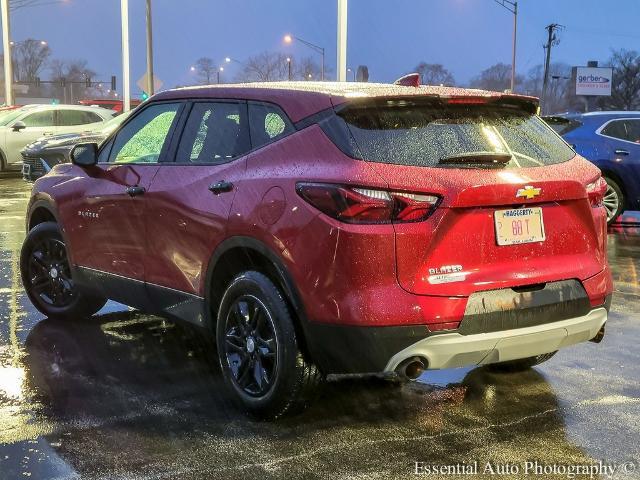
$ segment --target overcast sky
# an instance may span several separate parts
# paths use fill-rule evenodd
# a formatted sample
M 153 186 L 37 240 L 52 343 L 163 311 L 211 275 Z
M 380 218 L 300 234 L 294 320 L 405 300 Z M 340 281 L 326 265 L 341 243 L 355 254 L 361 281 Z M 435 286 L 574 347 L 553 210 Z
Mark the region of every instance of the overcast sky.
M 512 14 L 491 0 L 349 0 L 348 66 L 368 65 L 371 81 L 390 81 L 409 71 L 419 62 L 441 63 L 452 72 L 458 84 L 465 84 L 481 70 L 497 62 L 511 63 Z M 265 50 L 277 50 L 297 56 L 315 54 L 301 45 L 283 45 L 283 34 L 290 33 L 325 47 L 328 66 L 335 72 L 336 42 L 336 0 L 154 0 L 155 71 L 166 88 L 195 81 L 189 68 L 199 57 L 208 56 L 222 63 L 225 55 L 242 59 Z M 520 0 L 517 67 L 520 74 L 543 61 L 544 27 L 551 22 L 565 25 L 560 44 L 553 51 L 553 60 L 581 66 L 591 59 L 605 60 L 614 48 L 640 49 L 640 0 Z M 29 37 L 47 40 L 56 59 L 87 59 L 91 68 L 104 80 L 115 74 L 121 87 L 120 1 L 116 0 L 67 0 L 62 4 L 52 4 L 16 10 L 12 14 L 12 39 L 19 41 Z M 144 0 L 130 0 L 131 67 L 133 84 L 145 72 Z M 235 67 L 231 66 L 227 78 L 232 78 Z

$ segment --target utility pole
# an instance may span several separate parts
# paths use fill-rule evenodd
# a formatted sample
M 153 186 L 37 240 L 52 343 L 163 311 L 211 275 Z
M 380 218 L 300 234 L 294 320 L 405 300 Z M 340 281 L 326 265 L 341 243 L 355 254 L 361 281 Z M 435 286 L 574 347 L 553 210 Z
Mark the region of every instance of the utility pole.
M 130 71 L 129 48 L 128 8 L 128 0 L 121 0 L 121 26 L 123 75 L 123 112 L 127 112 L 130 111 L 131 102 L 130 93 Z
M 5 96 L 5 104 L 9 106 L 13 105 L 12 79 L 13 77 L 12 60 L 10 38 L 10 21 L 9 0 L 0 0 L 1 14 L 3 34 L 2 33 L 3 42 L 4 64 Z
M 347 80 L 347 22 L 348 0 L 337 0 L 338 11 L 337 18 L 337 22 L 338 26 L 337 31 L 337 81 L 344 82 Z M 323 54 L 323 80 L 324 78 L 324 52 Z
M 154 80 L 153 57 L 153 47 L 152 24 L 152 11 L 151 0 L 146 0 L 146 31 L 147 49 L 146 53 L 147 59 L 147 92 L 150 97 L 154 94 Z
M 549 72 L 551 53 L 551 47 L 558 44 L 558 40 L 555 34 L 555 31 L 563 26 L 556 24 L 551 24 L 546 27 L 546 29 L 548 32 L 548 39 L 546 45 L 543 47 L 546 49 L 546 53 L 544 71 L 543 83 L 542 98 L 541 97 L 542 105 L 542 113 L 546 113 L 546 102 L 549 79 Z

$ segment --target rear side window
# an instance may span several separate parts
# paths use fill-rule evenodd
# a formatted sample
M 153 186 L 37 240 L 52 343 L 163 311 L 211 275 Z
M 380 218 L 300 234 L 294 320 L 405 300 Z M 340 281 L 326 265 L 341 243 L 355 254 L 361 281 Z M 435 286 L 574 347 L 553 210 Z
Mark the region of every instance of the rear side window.
M 324 130 L 344 152 L 353 157 L 381 163 L 428 167 L 439 166 L 440 160 L 456 156 L 472 154 L 510 154 L 511 160 L 506 167 L 533 167 L 554 164 L 570 160 L 576 153 L 538 116 L 508 107 L 477 105 L 437 105 L 389 101 L 385 103 L 354 105 L 344 108 L 335 116 L 321 122 Z
M 177 152 L 176 161 L 184 163 L 224 163 L 243 155 L 250 150 L 250 142 L 247 124 L 247 103 L 203 102 L 194 104 L 185 127 Z
M 277 140 L 295 131 L 294 127 L 281 109 L 274 105 L 263 103 L 249 102 L 249 112 L 251 139 L 253 148 L 257 148 Z
M 636 143 L 640 143 L 640 120 L 627 119 L 625 120 L 615 120 L 610 122 L 601 130 L 601 134 L 618 139 Z
M 78 110 L 58 110 L 58 126 L 74 126 L 102 122 L 103 120 L 100 116 L 93 112 Z

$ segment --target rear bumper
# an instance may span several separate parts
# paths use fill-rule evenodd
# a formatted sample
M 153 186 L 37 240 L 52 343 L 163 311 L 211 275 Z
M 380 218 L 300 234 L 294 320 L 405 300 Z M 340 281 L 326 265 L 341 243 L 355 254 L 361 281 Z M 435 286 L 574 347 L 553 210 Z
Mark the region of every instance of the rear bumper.
M 430 336 L 413 344 L 394 355 L 387 364 L 383 371 L 392 373 L 401 362 L 412 357 L 420 357 L 424 359 L 428 369 L 439 369 L 488 364 L 530 357 L 555 351 L 568 346 L 587 341 L 595 337 L 607 321 L 607 309 L 600 307 L 583 316 L 530 327 L 469 335 L 462 335 L 458 333 L 449 333 Z

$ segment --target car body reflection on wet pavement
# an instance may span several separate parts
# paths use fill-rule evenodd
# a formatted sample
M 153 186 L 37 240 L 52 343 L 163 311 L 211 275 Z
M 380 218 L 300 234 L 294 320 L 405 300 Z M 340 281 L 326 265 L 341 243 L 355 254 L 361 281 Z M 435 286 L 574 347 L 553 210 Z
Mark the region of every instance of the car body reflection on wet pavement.
M 302 414 L 274 422 L 257 422 L 237 410 L 228 396 L 215 359 L 214 345 L 191 327 L 131 310 L 111 302 L 94 317 L 66 323 L 42 318 L 28 302 L 19 280 L 18 257 L 24 231 L 24 214 L 29 186 L 18 179 L 0 179 L 0 478 L 411 478 L 416 463 L 446 465 L 481 463 L 524 465 L 528 459 L 547 465 L 593 464 L 601 460 L 617 464 L 640 460 L 640 401 L 639 322 L 640 216 L 627 212 L 623 223 L 613 226 L 608 245 L 616 286 L 607 333 L 601 345 L 583 344 L 562 351 L 546 364 L 523 373 L 496 374 L 485 368 L 428 371 L 415 383 L 397 383 L 375 378 L 347 377 L 332 379 L 320 390 L 318 399 Z M 631 473 L 615 478 L 638 478 Z M 432 474 L 427 478 L 455 478 Z

